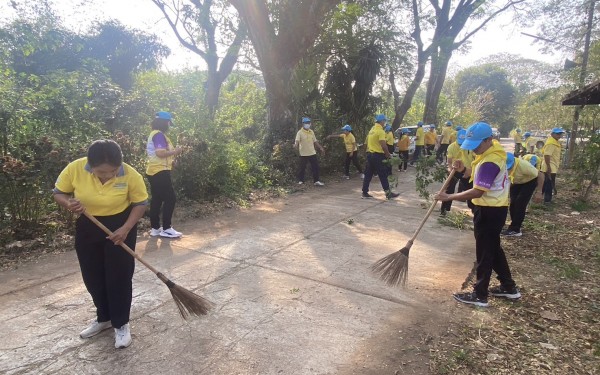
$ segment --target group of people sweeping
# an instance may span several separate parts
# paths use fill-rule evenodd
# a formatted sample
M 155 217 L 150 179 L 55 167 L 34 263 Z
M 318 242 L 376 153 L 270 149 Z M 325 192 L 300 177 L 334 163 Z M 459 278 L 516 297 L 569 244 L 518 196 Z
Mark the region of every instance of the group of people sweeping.
M 53 195 L 56 202 L 69 211 L 79 215 L 75 230 L 75 247 L 84 283 L 96 308 L 96 319 L 80 333 L 80 338 L 90 338 L 111 327 L 115 333 L 115 348 L 127 348 L 132 342 L 129 322 L 132 299 L 132 281 L 135 265 L 133 256 L 119 248 L 123 246 L 135 250 L 138 221 L 144 216 L 148 202 L 148 195 L 142 175 L 123 161 L 120 146 L 112 140 L 97 140 L 90 145 L 86 156 L 68 164 L 60 174 L 55 184 Z M 172 227 L 171 220 L 175 205 L 175 193 L 172 185 L 170 172 L 173 164 L 173 158 L 181 153 L 181 148 L 175 147 L 165 133 L 173 123 L 170 112 L 158 112 L 155 116 L 147 144 L 148 163 L 146 172 L 152 195 L 150 206 L 151 236 L 175 238 L 183 235 Z M 110 234 L 102 230 L 102 224 Z
M 123 161 L 120 146 L 112 140 L 99 140 L 92 143 L 86 156 L 68 164 L 60 174 L 54 187 L 54 199 L 61 206 L 79 216 L 76 222 L 75 247 L 84 283 L 96 307 L 96 319 L 79 334 L 82 339 L 92 337 L 109 328 L 115 329 L 115 348 L 127 348 L 132 342 L 129 322 L 132 299 L 132 281 L 136 258 L 151 269 L 170 289 L 184 317 L 185 313 L 173 290 L 177 286 L 149 266 L 135 254 L 138 221 L 145 213 L 149 198 L 142 175 Z M 561 153 L 559 139 L 565 131 L 556 127 L 544 147 L 540 170 L 534 166 L 537 161 L 521 159 L 505 151 L 493 137 L 491 126 L 479 121 L 465 130 L 459 129 L 453 142 L 450 137 L 451 123 L 447 125 L 448 144 L 443 143 L 450 173 L 446 190 L 435 195 L 435 199 L 443 202 L 442 213 L 449 211 L 453 200 L 467 201 L 473 213 L 477 266 L 477 280 L 472 292 L 455 294 L 454 298 L 460 302 L 482 306 L 488 306 L 488 295 L 516 299 L 521 298 L 499 239 L 510 207 L 512 222 L 508 229 L 510 235 L 519 235 L 527 204 L 537 188 L 536 200 L 551 199 Z M 173 121 L 170 112 L 157 112 L 147 142 L 148 165 L 146 171 L 152 194 L 150 205 L 150 236 L 172 238 L 182 235 L 172 227 L 171 221 L 175 204 L 175 195 L 170 174 L 174 159 L 183 150 L 174 146 L 166 134 Z M 374 175 L 378 176 L 387 199 L 399 196 L 390 190 L 388 177 L 391 173 L 391 165 L 385 161 L 390 159 L 396 145 L 387 116 L 378 114 L 365 142 L 367 163 L 363 173 L 357 155 L 358 147 L 350 125 L 344 125 L 342 133 L 327 138 L 340 137 L 344 142 L 346 154 L 344 169 L 345 177 L 349 178 L 349 167 L 352 162 L 363 178 L 362 198 L 370 198 L 369 185 Z M 298 131 L 295 141 L 300 157 L 299 183 L 304 183 L 304 168 L 310 162 L 315 186 L 324 186 L 319 179 L 316 149 L 325 152 L 312 131 L 310 118 L 303 118 L 303 127 Z M 200 298 L 199 302 L 190 303 L 189 311 L 205 314 L 210 304 Z M 383 263 L 381 269 L 396 276 L 402 273 L 397 263 Z M 402 134 L 397 144 L 401 153 L 408 153 L 406 134 Z M 492 270 L 497 273 L 500 285 L 489 289 Z M 198 297 L 188 291 L 192 299 Z

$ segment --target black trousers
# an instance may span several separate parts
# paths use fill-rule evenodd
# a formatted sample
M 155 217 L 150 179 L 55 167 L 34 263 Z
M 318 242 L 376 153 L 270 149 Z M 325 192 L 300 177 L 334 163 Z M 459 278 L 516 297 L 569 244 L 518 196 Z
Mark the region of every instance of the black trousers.
M 172 216 L 174 211 L 176 200 L 175 192 L 172 185 L 171 172 L 167 170 L 161 171 L 152 176 L 146 175 L 150 183 L 151 192 L 150 215 L 150 223 L 152 228 L 157 229 L 161 227 L 160 223 L 161 209 L 162 211 L 162 227 L 166 230 L 172 226 Z
M 421 156 L 423 152 L 424 148 L 424 146 L 422 145 L 416 145 L 415 148 L 412 159 L 411 158 L 411 163 L 414 162 L 416 162 Z
M 544 196 L 544 202 L 551 202 L 552 198 L 553 192 L 555 189 L 556 173 L 551 173 L 551 177 L 550 178 L 546 175 L 542 191 Z
M 84 283 L 93 300 L 96 310 L 98 322 L 111 321 L 113 328 L 118 328 L 129 322 L 132 299 L 132 281 L 135 265 L 135 259 L 119 246 L 114 245 L 112 241 L 106 239 L 106 234 L 82 214 L 76 222 L 75 247 Z M 97 219 L 112 231 L 114 231 L 123 225 L 127 219 L 131 210 L 129 209 L 119 214 L 110 216 L 98 216 Z M 131 249 L 135 250 L 137 231 L 137 224 L 129 233 L 125 242 Z
M 437 151 L 436 155 L 436 159 L 441 162 L 443 162 L 446 155 L 449 144 L 440 144 L 440 146 Z
M 477 264 L 476 275 L 477 279 L 474 288 L 475 293 L 481 298 L 487 298 L 489 285 L 492 271 L 495 271 L 502 286 L 508 289 L 512 289 L 516 284 L 512 278 L 509 266 L 504 252 L 501 246 L 500 235 L 506 219 L 508 207 L 492 207 L 480 206 L 474 205 L 474 233 L 476 244 L 476 260 Z
M 531 199 L 535 191 L 537 184 L 537 178 L 534 179 L 524 184 L 515 184 L 510 186 L 510 202 L 509 211 L 511 219 L 511 223 L 507 229 L 520 232 L 521 226 L 524 220 L 527 206 Z
M 453 178 L 447 188 L 446 191 L 447 194 L 453 194 L 455 191 L 458 182 L 458 193 L 471 189 L 473 185 L 469 181 L 469 177 L 464 178 L 462 173 L 455 173 Z M 452 201 L 445 201 L 447 202 L 442 202 L 441 211 L 450 211 L 452 205 Z M 473 211 L 474 206 L 470 199 L 466 201 L 468 207 Z
M 319 181 L 319 169 L 318 162 L 316 154 L 309 156 L 300 156 L 300 165 L 298 173 L 298 181 L 304 182 L 306 165 L 310 163 L 311 170 L 313 178 L 313 182 Z
M 346 152 L 345 165 L 344 164 L 345 169 L 344 169 L 346 177 L 347 176 L 349 176 L 349 171 L 351 161 L 356 168 L 359 173 L 363 173 L 360 165 L 358 159 L 358 155 L 357 151 L 352 151 L 354 152 Z
M 385 155 L 382 153 L 367 153 L 367 163 L 365 171 L 365 177 L 363 181 L 363 185 L 362 189 L 363 193 L 368 193 L 370 183 L 372 179 L 374 172 L 376 172 L 380 180 L 382 187 L 384 191 L 389 191 L 389 180 L 388 182 L 389 168 L 382 163 L 385 159 Z
M 399 151 L 400 156 L 402 159 L 402 164 L 398 166 L 398 170 L 400 170 L 402 165 L 402 168 L 405 172 L 407 169 L 408 162 L 409 156 L 409 151 L 407 150 L 405 151 Z
M 426 145 L 425 148 L 427 157 L 433 155 L 435 146 L 435 144 L 431 144 L 433 145 Z

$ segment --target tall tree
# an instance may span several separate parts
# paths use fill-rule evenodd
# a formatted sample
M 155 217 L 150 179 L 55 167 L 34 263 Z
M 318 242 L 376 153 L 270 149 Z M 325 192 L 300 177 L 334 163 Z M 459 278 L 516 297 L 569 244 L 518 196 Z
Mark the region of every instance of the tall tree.
M 268 101 L 268 113 L 269 133 L 267 144 L 291 139 L 295 132 L 297 120 L 294 116 L 294 108 L 292 108 L 292 95 L 289 84 L 300 62 L 311 48 L 321 33 L 324 23 L 331 11 L 342 0 L 313 0 L 275 1 L 269 4 L 264 0 L 230 0 L 231 4 L 237 9 L 240 16 L 247 25 L 251 42 L 254 48 L 265 83 Z
M 218 106 L 221 87 L 232 71 L 238 59 L 240 49 L 247 36 L 247 26 L 237 18 L 235 12 L 228 5 L 226 1 L 202 0 L 190 0 L 186 1 L 174 0 L 151 0 L 161 11 L 178 39 L 184 47 L 201 57 L 207 65 L 206 104 L 212 117 Z M 224 56 L 220 58 L 219 54 L 222 50 L 226 50 Z

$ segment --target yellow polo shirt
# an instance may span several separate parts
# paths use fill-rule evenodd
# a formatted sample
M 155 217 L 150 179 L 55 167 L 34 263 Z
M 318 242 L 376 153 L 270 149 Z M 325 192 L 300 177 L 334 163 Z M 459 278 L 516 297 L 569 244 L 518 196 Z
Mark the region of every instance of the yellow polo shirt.
M 422 127 L 418 127 L 416 131 L 415 145 L 418 146 L 424 146 L 424 132 Z
M 296 135 L 295 142 L 298 142 L 299 146 L 299 150 L 300 156 L 311 156 L 316 154 L 316 152 L 314 144 L 317 140 L 315 134 L 311 129 L 307 130 L 303 128 L 298 131 Z
M 545 160 L 545 156 L 550 156 L 551 173 L 557 173 L 560 165 L 561 149 L 562 147 L 559 142 L 551 136 L 546 140 L 546 142 L 542 150 L 542 161 L 541 172 L 547 172 L 547 166 Z
M 403 134 L 399 140 L 397 144 L 399 151 L 407 151 L 409 150 L 410 140 L 408 136 L 409 135 Z
M 424 134 L 424 143 L 427 145 L 435 145 L 437 136 L 435 132 L 434 132 L 429 131 Z
M 386 135 L 386 144 L 390 146 L 392 146 L 394 143 L 394 136 L 392 132 L 387 132 Z
M 465 150 L 460 147 L 457 142 L 452 142 L 448 147 L 447 151 L 447 155 L 448 159 L 457 160 L 461 160 L 464 166 L 470 168 L 472 163 L 474 160 L 474 152 Z
M 513 166 L 509 171 L 509 177 L 512 184 L 524 184 L 529 182 L 537 178 L 538 174 L 538 170 L 528 161 L 516 158 Z
M 447 126 L 443 128 L 441 136 L 441 140 L 440 143 L 443 144 L 450 144 L 450 137 L 453 131 L 453 129 L 449 126 Z
M 153 130 L 150 134 L 147 140 L 146 148 L 148 159 L 146 174 L 152 176 L 159 172 L 166 170 L 171 170 L 174 159 L 174 157 L 172 156 L 161 158 L 156 155 L 156 150 L 163 149 L 167 151 L 173 150 L 173 145 L 170 139 L 162 132 L 158 130 Z
M 355 151 L 357 150 L 355 137 L 352 133 L 348 133 L 348 134 L 343 133 L 339 135 L 343 140 L 346 150 L 346 152 L 350 153 Z
M 116 176 L 103 184 L 92 172 L 86 157 L 76 160 L 67 165 L 60 174 L 55 184 L 54 193 L 60 193 L 71 194 L 82 203 L 88 213 L 94 216 L 109 216 L 123 212 L 131 205 L 146 205 L 148 197 L 147 191 L 142 177 L 137 171 L 127 164 L 123 163 Z
M 457 138 L 457 131 L 453 130 L 450 135 L 449 139 L 449 143 L 455 142 Z
M 384 153 L 380 141 L 386 141 L 386 134 L 381 125 L 377 123 L 370 129 L 368 134 L 367 141 L 367 151 L 373 153 Z

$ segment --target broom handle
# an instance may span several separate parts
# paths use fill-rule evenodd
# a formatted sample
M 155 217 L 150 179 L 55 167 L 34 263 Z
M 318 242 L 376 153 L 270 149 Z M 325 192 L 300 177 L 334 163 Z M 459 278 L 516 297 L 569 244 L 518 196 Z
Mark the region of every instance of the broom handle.
M 136 259 L 158 276 L 159 274 L 158 270 L 157 270 L 145 261 L 126 244 L 121 242 L 120 246 Z M 106 234 L 111 235 L 114 233 L 104 225 L 93 216 L 86 211 L 82 213 L 91 221 L 105 232 Z
M 436 205 L 438 201 L 439 200 L 435 199 L 427 212 L 425 216 L 422 220 L 419 226 L 409 241 L 412 244 L 418 235 L 425 223 L 436 206 Z M 452 169 L 452 170 L 449 175 L 444 182 L 440 190 L 440 193 L 445 192 L 445 191 L 453 178 L 455 174 L 455 169 Z

